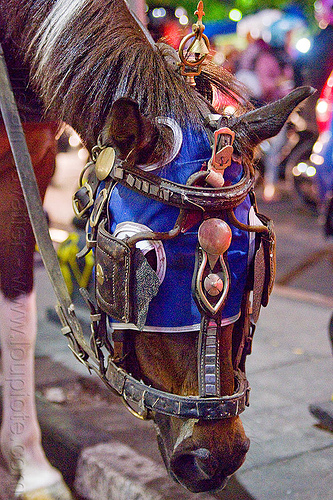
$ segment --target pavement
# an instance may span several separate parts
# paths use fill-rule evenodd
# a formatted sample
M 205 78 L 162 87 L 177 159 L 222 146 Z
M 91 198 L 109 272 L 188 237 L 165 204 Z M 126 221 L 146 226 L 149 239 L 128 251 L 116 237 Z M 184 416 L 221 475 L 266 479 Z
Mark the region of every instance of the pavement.
M 90 375 L 85 366 L 81 365 L 69 350 L 53 313 L 55 297 L 43 267 L 37 258 L 35 277 L 38 301 L 38 333 L 36 353 L 36 395 L 38 415 L 42 431 L 44 448 L 49 459 L 62 473 L 76 498 L 82 500 L 214 500 L 333 500 L 333 433 L 320 426 L 308 409 L 309 405 L 329 401 L 333 392 L 333 361 L 328 335 L 328 326 L 333 309 L 333 298 L 313 292 L 309 293 L 276 285 L 267 308 L 262 309 L 255 335 L 252 354 L 247 361 L 248 377 L 252 388 L 250 406 L 241 417 L 251 444 L 245 463 L 231 479 L 223 492 L 207 494 L 191 494 L 175 483 L 168 477 L 158 450 L 153 425 L 136 419 L 128 413 L 117 396 L 113 395 L 94 374 Z M 0 500 L 10 500 L 10 478 L 0 469 Z M 78 315 L 85 324 L 87 320 L 87 312 L 78 307 Z
M 127 500 L 142 499 L 179 500 L 183 499 L 268 500 L 331 500 L 333 488 L 333 433 L 320 427 L 308 410 L 310 404 L 329 401 L 333 392 L 333 363 L 327 329 L 333 308 L 333 300 L 319 295 L 303 293 L 277 286 L 271 297 L 268 307 L 262 310 L 255 335 L 253 351 L 247 362 L 248 377 L 252 388 L 250 407 L 243 413 L 242 418 L 251 446 L 245 463 L 222 493 L 192 495 L 168 478 L 157 448 L 155 431 L 151 423 L 139 421 L 129 414 L 118 398 L 108 391 L 95 375 L 89 375 L 87 369 L 74 358 L 50 313 L 55 300 L 43 268 L 38 266 L 36 270 L 39 328 L 36 355 L 37 407 L 43 434 L 44 446 L 51 462 L 59 468 L 72 490 L 86 500 Z M 77 313 L 85 323 L 86 312 L 79 308 Z

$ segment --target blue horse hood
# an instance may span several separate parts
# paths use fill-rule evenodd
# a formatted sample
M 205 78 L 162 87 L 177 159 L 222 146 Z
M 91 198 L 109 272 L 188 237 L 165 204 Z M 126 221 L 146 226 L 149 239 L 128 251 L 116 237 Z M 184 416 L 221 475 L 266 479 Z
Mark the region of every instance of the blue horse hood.
M 150 302 L 145 331 L 157 331 L 174 332 L 199 330 L 200 324 L 200 314 L 191 293 L 191 284 L 195 260 L 195 251 L 197 243 L 197 226 L 191 230 L 171 240 L 163 242 L 166 258 L 166 272 L 158 293 Z M 133 222 L 145 225 L 154 231 L 168 231 L 172 229 L 179 214 L 179 209 L 145 197 L 132 191 L 124 186 L 116 185 L 112 192 L 109 202 L 110 233 L 114 232 L 118 223 Z M 160 176 L 178 183 L 185 184 L 189 176 L 201 169 L 203 163 L 209 160 L 211 156 L 211 148 L 209 139 L 205 133 L 188 128 L 183 131 L 183 140 L 181 148 L 175 159 L 155 173 Z M 228 259 L 231 281 L 230 291 L 222 315 L 223 324 L 231 323 L 237 320 L 240 314 L 240 306 L 246 280 L 248 264 L 249 234 L 231 225 L 232 235 L 232 242 L 228 252 Z M 237 182 L 242 174 L 242 167 L 237 163 L 233 163 L 227 169 L 225 175 L 226 182 L 233 184 Z M 249 196 L 235 210 L 235 214 L 241 222 L 248 223 L 248 214 L 251 206 Z M 114 328 L 124 328 L 124 324 L 113 323 Z M 135 328 L 132 324 L 125 327 Z

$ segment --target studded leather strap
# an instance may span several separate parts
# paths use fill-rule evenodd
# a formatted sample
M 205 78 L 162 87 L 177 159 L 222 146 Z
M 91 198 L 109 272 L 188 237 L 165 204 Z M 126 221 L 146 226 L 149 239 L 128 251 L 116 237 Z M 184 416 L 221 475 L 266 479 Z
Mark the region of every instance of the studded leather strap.
M 205 398 L 197 396 L 180 396 L 155 389 L 137 380 L 115 364 L 109 359 L 106 375 L 104 380 L 106 384 L 122 396 L 127 403 L 135 404 L 140 409 L 135 411 L 145 419 L 151 417 L 151 413 L 153 412 L 185 419 L 189 418 L 193 418 L 209 420 L 219 420 L 236 416 L 243 412 L 249 404 L 249 396 L 250 388 L 247 380 L 244 374 L 239 370 L 235 372 L 236 386 L 236 391 L 232 396 L 212 397 Z
M 127 187 L 143 195 L 169 205 L 192 210 L 199 210 L 220 211 L 224 209 L 229 209 L 239 205 L 246 197 L 253 185 L 254 179 L 250 174 L 248 168 L 239 182 L 234 185 L 220 188 L 205 187 L 201 187 L 179 184 L 160 177 L 150 172 L 146 172 L 128 161 L 117 161 L 111 170 L 110 175 L 114 180 Z

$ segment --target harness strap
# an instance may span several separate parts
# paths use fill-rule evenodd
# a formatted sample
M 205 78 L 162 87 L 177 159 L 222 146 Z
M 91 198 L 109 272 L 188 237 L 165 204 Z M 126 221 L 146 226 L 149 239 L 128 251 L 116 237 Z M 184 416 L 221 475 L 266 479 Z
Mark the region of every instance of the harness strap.
M 58 259 L 51 240 L 31 160 L 27 146 L 18 110 L 9 78 L 2 48 L 0 43 L 0 107 L 21 185 L 35 238 L 39 248 L 45 266 L 59 303 L 57 310 L 63 327 L 62 331 L 69 341 L 69 346 L 78 358 L 82 362 L 90 368 L 96 369 L 86 361 L 91 356 L 93 360 L 95 355 L 85 341 L 81 326 L 75 314 L 75 310 L 59 265 Z
M 214 212 L 232 208 L 240 204 L 247 196 L 254 184 L 254 178 L 250 173 L 249 169 L 246 169 L 243 176 L 239 182 L 233 185 L 220 188 L 207 187 L 179 184 L 158 176 L 150 172 L 143 171 L 128 159 L 121 161 L 116 161 L 111 170 L 110 175 L 114 180 L 140 194 L 165 204 L 187 209 Z
M 196 419 L 215 420 L 219 420 L 236 416 L 243 412 L 249 404 L 249 396 L 250 388 L 247 380 L 244 374 L 239 370 L 235 371 L 236 389 L 234 394 L 230 396 L 204 398 L 199 396 L 180 396 L 155 389 L 137 380 L 122 369 L 109 359 L 105 382 L 122 397 L 127 405 L 131 403 L 135 405 L 136 409 L 130 408 L 131 412 L 140 418 L 145 419 L 151 418 L 151 413 L 159 413 L 184 419 L 192 418 Z
M 203 397 L 221 397 L 220 380 L 220 357 L 219 340 L 221 333 L 221 319 L 219 315 L 218 319 L 209 318 L 208 316 L 204 315 L 201 322 L 198 345 L 198 372 L 199 394 Z

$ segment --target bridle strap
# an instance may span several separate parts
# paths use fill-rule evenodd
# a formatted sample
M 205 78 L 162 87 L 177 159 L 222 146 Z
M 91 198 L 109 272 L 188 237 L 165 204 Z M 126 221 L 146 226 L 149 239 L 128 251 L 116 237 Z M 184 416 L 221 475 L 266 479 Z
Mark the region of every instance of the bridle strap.
M 210 391 L 210 373 L 208 374 L 211 344 L 203 340 L 199 364 L 204 376 L 200 377 L 199 395 L 185 397 L 155 389 L 138 380 L 125 371 L 114 358 L 110 357 L 102 380 L 118 394 L 122 397 L 129 410 L 136 416 L 142 419 L 150 418 L 153 412 L 184 419 L 192 418 L 210 420 L 218 420 L 237 416 L 244 411 L 249 404 L 249 396 L 250 388 L 244 372 L 236 367 L 235 372 L 235 391 L 232 395 L 222 396 L 217 387 Z M 254 182 L 249 169 L 245 169 L 242 177 L 237 184 L 220 188 L 207 187 L 195 185 L 205 180 L 207 172 L 201 171 L 194 174 L 189 178 L 186 185 L 175 183 L 136 166 L 130 153 L 126 159 L 122 160 L 116 157 L 114 163 L 110 168 L 108 178 L 144 196 L 179 208 L 180 213 L 174 228 L 168 233 L 140 233 L 129 238 L 126 242 L 131 248 L 142 239 L 168 239 L 176 237 L 183 229 L 186 224 L 186 214 L 195 211 L 199 211 L 201 215 L 206 212 L 211 217 L 215 213 L 219 215 L 223 209 L 230 212 L 244 200 L 252 188 Z M 220 380 L 217 372 L 215 376 L 216 384 Z M 210 314 L 205 321 L 208 326 Z M 217 349 L 215 359 L 220 357 Z M 106 149 L 99 145 L 100 151 Z M 203 337 L 207 335 L 202 331 Z M 249 226 L 245 229 L 251 230 Z
M 104 382 L 121 396 L 128 405 L 135 404 L 138 409 L 131 411 L 143 419 L 151 418 L 151 413 L 160 413 L 164 415 L 185 419 L 191 418 L 209 420 L 220 420 L 226 418 L 234 417 L 242 413 L 249 404 L 249 396 L 250 388 L 247 380 L 244 374 L 239 370 L 235 372 L 235 377 L 237 385 L 236 391 L 233 395 L 218 397 L 181 396 L 155 389 L 134 378 L 117 365 L 110 359 L 108 363 L 106 374 L 104 378 Z
M 244 174 L 238 183 L 220 188 L 207 187 L 179 184 L 158 176 L 150 172 L 144 171 L 135 165 L 130 159 L 116 161 L 112 168 L 110 175 L 114 180 L 121 184 L 142 195 L 163 203 L 185 209 L 207 211 L 214 212 L 232 208 L 240 204 L 247 196 L 254 184 L 254 178 L 251 174 L 248 168 L 244 170 Z
M 89 370 L 93 370 L 102 380 L 128 403 L 137 404 L 143 416 L 157 412 L 166 415 L 186 419 L 190 418 L 210 420 L 217 420 L 238 416 L 248 404 L 250 387 L 244 373 L 239 370 L 235 372 L 236 383 L 236 392 L 232 395 L 219 397 L 181 396 L 155 389 L 137 380 L 115 364 L 110 356 L 106 366 L 100 344 L 107 345 L 105 339 L 107 335 L 98 335 L 98 330 L 102 331 L 100 314 L 96 314 L 94 308 L 91 312 L 93 329 L 97 334 L 91 347 L 87 344 L 80 324 L 75 314 L 74 306 L 68 293 L 55 251 L 51 241 L 39 194 L 38 188 L 26 143 L 14 97 L 7 72 L 2 49 L 0 44 L 0 70 L 1 88 L 0 99 L 1 109 L 26 202 L 32 227 L 48 274 L 59 302 L 58 313 L 63 326 L 62 331 L 69 341 L 69 346 L 74 354 Z M 180 185 L 143 171 L 125 161 L 117 162 L 113 168 L 111 177 L 120 183 L 128 186 L 144 195 L 146 188 L 151 196 L 168 204 L 183 208 L 214 211 L 231 208 L 241 203 L 253 186 L 253 179 L 248 171 L 236 185 L 219 189 Z
M 2 48 L 0 43 L 0 102 L 1 112 L 12 151 L 18 175 L 24 196 L 31 224 L 37 244 L 50 280 L 53 286 L 55 294 L 58 300 L 58 307 L 57 311 L 62 325 L 62 332 L 69 342 L 69 347 L 79 359 L 91 369 L 97 369 L 87 361 L 89 357 L 95 359 L 94 353 L 90 347 L 85 341 L 81 326 L 75 314 L 75 309 L 68 291 L 49 232 L 35 175 L 26 142 L 17 106 L 10 81 Z

